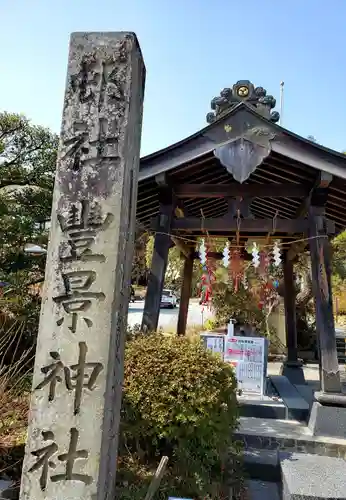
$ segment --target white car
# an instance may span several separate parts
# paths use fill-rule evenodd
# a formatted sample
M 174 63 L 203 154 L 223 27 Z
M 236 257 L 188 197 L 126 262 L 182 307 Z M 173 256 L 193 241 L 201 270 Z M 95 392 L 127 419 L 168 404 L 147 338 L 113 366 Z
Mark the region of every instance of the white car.
M 172 290 L 166 289 L 164 289 L 162 293 L 160 306 L 162 307 L 175 308 L 177 305 L 177 298 L 175 294 Z

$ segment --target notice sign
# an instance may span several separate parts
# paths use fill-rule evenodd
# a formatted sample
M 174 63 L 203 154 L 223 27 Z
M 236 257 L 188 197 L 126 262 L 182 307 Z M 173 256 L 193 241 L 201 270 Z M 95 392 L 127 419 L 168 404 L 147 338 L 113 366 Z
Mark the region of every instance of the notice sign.
M 255 393 L 263 395 L 264 391 L 267 366 L 267 359 L 268 343 L 267 339 L 259 337 L 242 337 L 235 336 L 226 338 L 226 342 L 224 356 L 224 361 L 234 366 L 238 383 L 238 389 L 242 390 L 246 393 Z
M 225 335 L 219 335 L 211 333 L 204 333 L 200 335 L 204 345 L 208 350 L 210 350 L 215 353 L 219 353 L 222 357 L 224 354 Z

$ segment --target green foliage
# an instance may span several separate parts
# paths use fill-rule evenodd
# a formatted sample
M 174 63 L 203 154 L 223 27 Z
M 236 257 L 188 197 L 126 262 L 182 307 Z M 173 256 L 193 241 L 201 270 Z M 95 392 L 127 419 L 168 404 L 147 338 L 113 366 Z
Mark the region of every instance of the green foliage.
M 346 280 L 346 231 L 344 231 L 334 238 L 333 243 L 333 274 L 338 281 L 342 281 Z
M 1 321 L 10 322 L 20 320 L 24 326 L 24 332 L 17 353 L 18 357 L 28 346 L 33 344 L 37 331 L 40 300 L 36 293 L 32 293 L 32 286 L 44 280 L 45 256 L 32 256 L 25 253 L 24 248 L 27 243 L 46 245 L 48 234 L 42 224 L 50 218 L 58 140 L 57 136 L 46 129 L 31 124 L 24 116 L 0 112 L 0 281 L 8 282 L 10 286 L 5 289 L 5 294 L 0 306 Z M 1 322 L 1 335 L 5 328 Z
M 135 237 L 134 252 L 132 265 L 131 282 L 138 285 L 141 282 L 145 282 L 147 274 L 146 257 L 146 248 L 149 238 L 149 234 L 137 227 Z
M 6 113 L 0 113 L 0 246 L 0 279 L 11 282 L 19 279 L 18 272 L 25 271 L 22 275 L 24 286 L 43 277 L 45 259 L 27 256 L 23 250 L 26 243 L 44 244 L 47 242 L 47 233 L 40 224 L 50 219 L 52 197 L 58 140 L 57 136 L 46 129 L 33 125 L 23 116 Z
M 141 457 L 142 462 L 157 463 L 162 455 L 168 455 L 170 460 L 170 472 L 175 479 L 175 494 L 181 493 L 187 496 L 197 497 L 217 494 L 222 482 L 222 468 L 233 445 L 232 436 L 237 424 L 236 382 L 232 368 L 224 364 L 220 358 L 207 351 L 199 342 L 180 337 L 155 334 L 147 336 L 135 335 L 127 343 L 125 357 L 125 370 L 121 436 L 123 440 L 121 450 L 125 455 L 130 451 L 131 455 Z
M 243 324 L 248 324 L 265 333 L 265 315 L 258 305 L 258 301 L 250 291 L 243 288 L 241 288 L 235 293 L 228 283 L 219 283 L 215 285 L 213 292 L 212 303 L 215 313 L 218 325 L 220 326 L 229 322 L 230 318 L 234 319 L 236 323 Z

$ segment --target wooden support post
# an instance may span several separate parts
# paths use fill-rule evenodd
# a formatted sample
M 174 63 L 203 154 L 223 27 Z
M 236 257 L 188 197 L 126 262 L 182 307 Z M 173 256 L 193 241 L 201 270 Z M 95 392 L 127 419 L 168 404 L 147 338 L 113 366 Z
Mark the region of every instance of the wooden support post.
M 287 357 L 283 365 L 281 372 L 284 375 L 294 384 L 304 384 L 305 382 L 302 364 L 298 360 L 297 339 L 296 316 L 296 293 L 294 281 L 294 276 L 293 261 L 289 259 L 288 252 L 285 252 L 283 264 L 284 278 L 284 296 L 285 318 L 286 335 Z
M 283 265 L 284 277 L 284 296 L 285 316 L 286 334 L 287 356 L 287 362 L 297 362 L 297 340 L 296 317 L 296 294 L 294 282 L 293 263 L 285 254 Z
M 321 392 L 316 397 L 320 403 L 335 405 L 344 405 L 346 398 L 342 394 L 337 354 L 336 339 L 333 312 L 332 292 L 331 285 L 331 266 L 330 245 L 326 233 L 324 212 L 324 208 L 314 207 L 310 207 L 309 212 L 309 242 L 311 261 L 313 290 L 315 303 L 316 327 L 319 342 L 320 356 Z
M 183 281 L 181 289 L 181 295 L 180 299 L 178 320 L 177 327 L 177 335 L 185 335 L 186 331 L 187 320 L 192 281 L 193 272 L 194 254 L 194 249 L 192 249 L 189 256 L 185 257 L 183 273 Z
M 143 316 L 141 329 L 145 332 L 157 331 L 160 309 L 161 298 L 168 259 L 168 254 L 171 244 L 171 226 L 174 210 L 172 191 L 168 189 L 162 189 L 161 194 L 160 214 L 156 231 L 151 267 L 148 280 Z

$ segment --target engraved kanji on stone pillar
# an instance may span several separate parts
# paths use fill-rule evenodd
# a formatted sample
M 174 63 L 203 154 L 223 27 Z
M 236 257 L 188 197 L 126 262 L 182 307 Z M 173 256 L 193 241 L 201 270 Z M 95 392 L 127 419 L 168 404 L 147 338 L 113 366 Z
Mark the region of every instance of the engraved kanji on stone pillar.
M 21 484 L 20 500 L 50 500 L 54 498 L 74 500 L 102 500 L 115 497 L 115 482 L 123 374 L 123 356 L 134 237 L 145 70 L 136 36 L 131 33 L 74 33 L 71 37 L 67 79 L 51 219 L 51 229 L 33 380 L 28 435 Z

